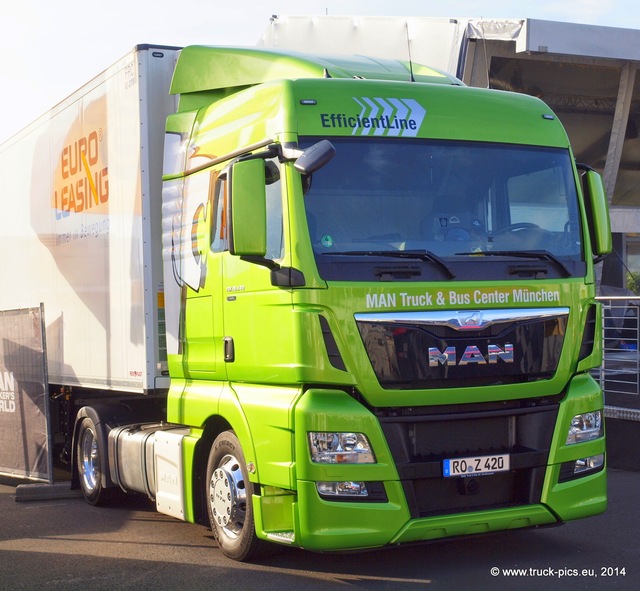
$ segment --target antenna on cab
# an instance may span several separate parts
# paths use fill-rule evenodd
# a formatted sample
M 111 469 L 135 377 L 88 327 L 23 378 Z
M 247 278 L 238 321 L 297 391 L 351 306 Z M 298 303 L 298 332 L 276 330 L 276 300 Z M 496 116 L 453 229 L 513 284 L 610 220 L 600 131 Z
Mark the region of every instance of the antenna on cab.
M 410 82 L 415 82 L 413 71 L 412 57 L 411 52 L 411 45 L 409 33 L 408 21 L 405 19 L 405 27 L 407 43 L 409 62 L 410 78 Z

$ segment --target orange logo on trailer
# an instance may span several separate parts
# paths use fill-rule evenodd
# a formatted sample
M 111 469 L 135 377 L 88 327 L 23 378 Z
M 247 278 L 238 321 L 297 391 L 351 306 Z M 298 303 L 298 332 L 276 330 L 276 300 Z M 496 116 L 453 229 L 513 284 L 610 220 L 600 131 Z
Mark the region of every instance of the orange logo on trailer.
M 76 124 L 67 136 L 61 149 L 56 170 L 53 199 L 56 219 L 61 220 L 70 216 L 74 213 L 108 213 L 109 188 L 106 141 L 104 127 L 98 124 L 93 128 L 86 125 Z

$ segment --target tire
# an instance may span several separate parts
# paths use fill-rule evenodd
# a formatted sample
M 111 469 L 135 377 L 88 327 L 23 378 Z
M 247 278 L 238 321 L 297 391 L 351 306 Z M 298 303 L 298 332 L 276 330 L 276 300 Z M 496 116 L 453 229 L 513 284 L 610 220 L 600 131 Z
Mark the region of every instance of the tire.
M 211 528 L 223 554 L 232 559 L 239 561 L 249 561 L 263 555 L 266 549 L 271 545 L 256 536 L 252 504 L 252 485 L 249 481 L 245 458 L 238 439 L 233 432 L 228 431 L 220 434 L 215 440 L 211 448 L 207 465 L 206 492 L 208 516 Z
M 98 429 L 91 418 L 84 418 L 79 428 L 76 452 L 79 479 L 84 498 L 90 504 L 95 506 L 105 504 L 112 500 L 117 489 L 103 487 L 103 472 L 108 469 L 106 457 L 106 451 L 103 447 Z

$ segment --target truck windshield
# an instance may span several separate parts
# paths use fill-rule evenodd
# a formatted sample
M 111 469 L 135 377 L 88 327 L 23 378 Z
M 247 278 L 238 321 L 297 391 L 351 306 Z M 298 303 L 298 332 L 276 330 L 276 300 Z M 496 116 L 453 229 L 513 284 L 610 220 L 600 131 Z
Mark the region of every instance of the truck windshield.
M 564 276 L 576 273 L 583 258 L 576 188 L 568 149 L 452 141 L 331 138 L 337 153 L 327 166 L 315 173 L 305 196 L 307 218 L 316 260 L 339 257 L 429 258 L 445 269 L 451 279 L 455 274 L 455 267 L 462 259 L 483 258 L 495 265 L 498 259 L 535 259 Z

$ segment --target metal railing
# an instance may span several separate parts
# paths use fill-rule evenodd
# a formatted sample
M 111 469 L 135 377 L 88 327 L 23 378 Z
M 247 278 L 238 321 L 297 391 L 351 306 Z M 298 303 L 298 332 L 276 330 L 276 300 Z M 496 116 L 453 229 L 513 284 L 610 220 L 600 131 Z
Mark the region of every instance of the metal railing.
M 603 323 L 603 361 L 601 367 L 595 372 L 605 395 L 605 413 L 607 417 L 640 421 L 640 357 L 639 353 L 640 335 L 640 298 L 624 296 L 603 296 L 596 298 L 602 303 Z

